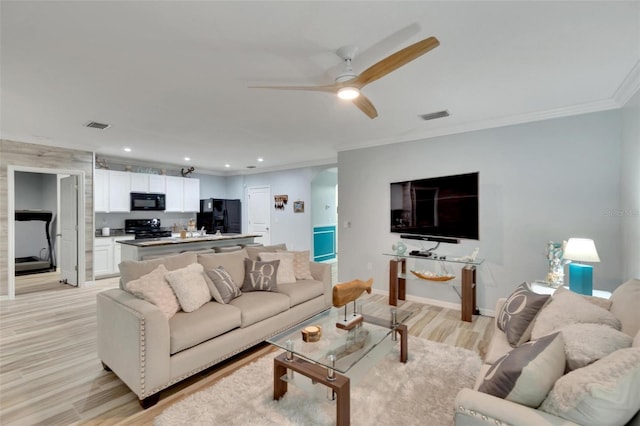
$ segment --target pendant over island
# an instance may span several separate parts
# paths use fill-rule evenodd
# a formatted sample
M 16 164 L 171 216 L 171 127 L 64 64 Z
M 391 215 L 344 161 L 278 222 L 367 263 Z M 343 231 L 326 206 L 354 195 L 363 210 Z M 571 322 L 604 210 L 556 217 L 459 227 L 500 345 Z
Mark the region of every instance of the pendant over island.
M 212 252 L 217 248 L 251 245 L 255 244 L 254 239 L 261 236 L 257 234 L 226 234 L 221 235 L 215 235 L 197 236 L 184 238 L 176 237 L 131 240 L 117 241 L 121 246 L 121 261 L 132 260 L 136 261 L 178 254 L 187 251 L 195 251 L 202 253 L 211 251 Z

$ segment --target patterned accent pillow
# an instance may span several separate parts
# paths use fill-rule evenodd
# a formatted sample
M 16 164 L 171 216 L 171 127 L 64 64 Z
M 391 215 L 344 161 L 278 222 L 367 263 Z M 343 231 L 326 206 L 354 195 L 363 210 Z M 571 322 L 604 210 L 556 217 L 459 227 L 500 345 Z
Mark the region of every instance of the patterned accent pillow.
M 541 404 L 558 379 L 563 375 L 565 367 L 564 342 L 559 332 L 534 341 L 527 342 L 512 350 L 499 359 L 490 367 L 478 389 L 479 391 L 523 405 L 536 408 Z
M 180 305 L 171 287 L 165 279 L 165 275 L 168 271 L 162 263 L 151 272 L 142 276 L 137 279 L 129 281 L 126 285 L 126 289 L 137 297 L 145 300 L 157 306 L 169 320 L 172 316 L 180 310 Z
M 229 303 L 233 299 L 241 295 L 242 293 L 235 283 L 230 274 L 221 266 L 212 270 L 206 270 L 206 273 L 212 281 L 222 300 L 225 304 Z
M 512 347 L 516 347 L 529 340 L 533 325 L 533 321 L 542 308 L 550 299 L 550 295 L 543 295 L 533 292 L 527 283 L 523 283 L 514 290 L 502 307 L 497 317 L 497 325 L 500 330 L 504 331 L 508 342 Z
M 542 404 L 540 410 L 559 416 L 581 425 L 626 425 L 640 409 L 640 352 L 640 348 L 628 348 L 616 351 L 590 365 L 571 372 L 559 378 Z
M 278 260 L 267 262 L 248 259 L 245 259 L 245 279 L 241 288 L 241 291 L 245 292 L 258 291 L 277 291 L 277 272 L 280 261 Z
M 567 366 L 569 370 L 574 370 L 585 366 L 592 363 L 617 350 L 631 347 L 633 339 L 632 337 L 607 325 L 586 323 L 577 323 L 568 325 L 559 329 L 562 334 L 565 345 L 565 353 L 567 361 Z
M 192 312 L 211 300 L 212 296 L 204 278 L 203 266 L 197 263 L 195 263 L 183 268 L 168 272 L 165 277 L 174 291 L 184 312 Z
M 309 264 L 310 260 L 310 250 L 304 251 L 289 251 L 288 253 L 294 253 L 294 272 L 296 280 L 312 280 L 314 279 L 311 273 Z
M 279 252 L 275 253 L 259 253 L 259 261 L 271 261 L 278 260 L 280 261 L 277 273 L 277 284 L 294 283 L 296 282 L 296 277 L 294 271 L 294 254 L 286 252 Z

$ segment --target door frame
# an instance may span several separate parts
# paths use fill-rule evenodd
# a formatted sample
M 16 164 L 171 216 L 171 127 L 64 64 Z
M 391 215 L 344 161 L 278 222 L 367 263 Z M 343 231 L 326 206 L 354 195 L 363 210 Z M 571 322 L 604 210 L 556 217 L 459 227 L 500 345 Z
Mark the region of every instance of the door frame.
M 26 172 L 59 175 L 59 174 L 76 175 L 78 178 L 78 197 L 77 212 L 78 242 L 77 241 L 78 288 L 85 286 L 86 278 L 85 251 L 86 240 L 85 231 L 85 172 L 78 170 L 43 168 L 26 166 L 8 165 L 7 170 L 7 186 L 8 230 L 7 234 L 8 238 L 7 278 L 8 286 L 7 298 L 11 299 L 15 299 L 15 172 Z
M 269 222 L 268 224 L 269 240 L 267 244 L 271 244 L 272 238 L 272 230 L 270 200 L 272 195 L 271 192 L 271 185 L 257 185 L 246 188 L 245 200 L 247 208 L 247 232 L 251 233 L 250 215 L 251 205 L 250 198 L 250 194 L 253 190 L 262 189 L 267 189 L 269 193 L 268 195 L 267 210 L 267 214 Z

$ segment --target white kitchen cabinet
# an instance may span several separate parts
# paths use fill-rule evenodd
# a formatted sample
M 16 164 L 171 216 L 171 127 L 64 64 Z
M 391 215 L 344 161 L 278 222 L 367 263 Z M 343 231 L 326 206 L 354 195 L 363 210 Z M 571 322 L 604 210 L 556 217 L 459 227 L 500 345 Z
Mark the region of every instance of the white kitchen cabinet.
M 111 171 L 109 173 L 109 212 L 130 212 L 130 191 L 131 193 L 130 179 L 131 173 L 127 172 Z
M 166 177 L 162 175 L 148 175 L 149 179 L 149 192 L 154 193 L 165 193 L 166 189 Z
M 107 170 L 96 169 L 94 172 L 94 211 L 99 212 L 108 212 L 109 208 L 109 175 Z
M 199 212 L 200 184 L 199 179 L 166 176 L 166 212 Z
M 94 261 L 94 274 L 96 277 L 109 275 L 113 269 L 113 242 L 112 238 L 101 237 L 96 237 L 94 240 L 94 251 L 93 255 Z
M 135 236 L 118 236 L 116 237 L 96 237 L 94 241 L 94 273 L 96 278 L 118 275 L 119 273 L 119 268 L 118 266 L 121 261 L 121 244 L 116 241 L 133 240 Z
M 187 178 L 183 180 L 184 195 L 183 198 L 183 212 L 199 212 L 200 206 L 200 184 L 199 179 Z
M 139 173 L 130 173 L 130 192 L 153 193 L 165 193 L 165 176 L 159 175 Z

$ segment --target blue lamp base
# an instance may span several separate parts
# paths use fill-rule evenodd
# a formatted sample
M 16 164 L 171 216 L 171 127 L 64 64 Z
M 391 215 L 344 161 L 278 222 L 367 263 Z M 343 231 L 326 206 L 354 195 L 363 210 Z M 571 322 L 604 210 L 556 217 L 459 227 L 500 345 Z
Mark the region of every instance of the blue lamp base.
M 569 286 L 571 291 L 585 295 L 591 296 L 593 288 L 592 279 L 592 266 L 574 263 L 570 263 L 569 266 Z

